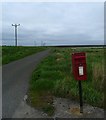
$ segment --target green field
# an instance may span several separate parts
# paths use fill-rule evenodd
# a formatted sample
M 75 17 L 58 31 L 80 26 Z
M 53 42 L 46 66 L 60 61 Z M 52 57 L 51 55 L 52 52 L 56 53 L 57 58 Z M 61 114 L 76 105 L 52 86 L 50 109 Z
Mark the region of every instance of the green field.
M 3 46 L 2 49 L 2 64 L 6 64 L 19 59 L 27 56 L 38 52 L 46 49 L 46 47 L 30 47 L 16 46 L 18 47 L 14 46 Z
M 53 96 L 67 98 L 79 101 L 78 86 L 78 81 L 75 80 L 72 73 L 72 69 L 71 56 L 73 52 L 86 52 L 87 62 L 87 79 L 86 81 L 82 81 L 83 93 L 83 97 L 84 103 L 87 103 L 91 105 L 103 108 L 104 104 L 104 87 L 103 89 L 104 83 L 104 52 L 103 48 L 82 48 L 72 49 L 71 47 L 65 48 L 58 48 L 54 47 L 51 51 L 51 55 L 47 57 L 44 61 L 41 62 L 38 67 L 32 74 L 32 78 L 31 78 L 29 90 L 28 95 L 28 103 L 34 107 L 37 108 L 41 109 L 49 115 L 51 115 L 54 113 L 55 109 L 53 106 Z

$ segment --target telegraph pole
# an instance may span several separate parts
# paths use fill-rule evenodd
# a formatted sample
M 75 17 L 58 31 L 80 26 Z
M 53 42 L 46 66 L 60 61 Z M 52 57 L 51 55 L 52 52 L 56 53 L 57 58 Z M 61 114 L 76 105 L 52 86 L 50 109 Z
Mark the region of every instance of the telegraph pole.
M 43 41 L 41 41 L 41 46 L 43 46 Z
M 17 27 L 21 25 L 19 24 L 13 24 L 11 25 L 15 27 L 15 46 L 17 46 Z

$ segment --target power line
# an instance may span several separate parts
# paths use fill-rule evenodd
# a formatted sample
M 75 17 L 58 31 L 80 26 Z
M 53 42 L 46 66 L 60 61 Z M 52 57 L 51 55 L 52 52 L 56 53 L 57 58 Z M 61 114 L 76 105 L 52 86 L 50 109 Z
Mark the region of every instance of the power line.
M 19 24 L 13 24 L 11 25 L 15 27 L 15 46 L 17 46 L 17 27 L 21 25 Z

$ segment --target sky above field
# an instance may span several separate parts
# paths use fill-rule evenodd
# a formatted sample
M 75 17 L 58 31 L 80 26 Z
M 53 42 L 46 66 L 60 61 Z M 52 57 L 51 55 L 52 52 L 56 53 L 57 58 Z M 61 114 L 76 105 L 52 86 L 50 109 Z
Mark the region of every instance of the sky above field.
M 21 24 L 18 28 L 18 45 L 51 45 L 91 45 L 104 44 L 104 3 L 89 3 L 83 3 L 85 2 L 77 3 L 79 2 L 73 3 L 68 3 L 62 2 L 64 3 L 59 2 L 57 3 L 53 2 L 49 3 L 50 2 L 43 2 L 25 3 L 19 2 L 21 3 L 2 3 L 2 41 L 3 45 L 13 45 L 15 44 L 14 35 L 14 27 L 10 24 Z

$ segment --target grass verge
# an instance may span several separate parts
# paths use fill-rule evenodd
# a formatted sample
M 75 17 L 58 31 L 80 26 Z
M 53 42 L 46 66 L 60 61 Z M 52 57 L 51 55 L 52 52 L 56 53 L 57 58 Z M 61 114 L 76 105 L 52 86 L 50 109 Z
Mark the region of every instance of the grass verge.
M 36 108 L 39 108 L 45 111 L 47 114 L 52 115 L 53 115 L 55 109 L 53 106 L 53 96 L 62 97 L 78 100 L 79 102 L 78 85 L 78 81 L 75 80 L 72 74 L 71 54 L 73 53 L 73 49 L 71 48 L 52 48 L 52 52 L 50 56 L 49 56 L 43 61 L 41 63 L 38 67 L 33 73 L 32 76 L 30 83 L 29 93 L 28 93 L 30 104 Z M 81 51 L 86 52 L 87 56 L 87 73 L 88 77 L 86 81 L 82 81 L 83 91 L 83 98 L 85 103 L 88 103 L 94 106 L 103 107 L 104 105 L 104 94 L 103 89 L 104 75 L 103 71 L 104 61 L 103 63 L 104 56 L 103 49 L 93 48 L 78 48 L 75 50 L 74 48 L 74 52 L 79 52 Z
M 19 59 L 27 56 L 41 51 L 46 49 L 46 47 L 30 47 L 16 46 L 18 47 L 14 46 L 3 46 L 2 49 L 2 64 L 6 64 Z

